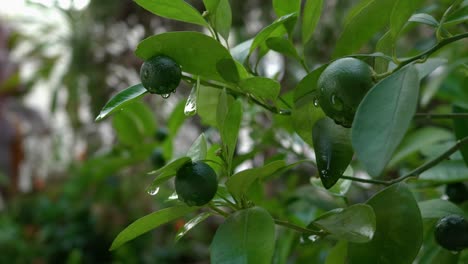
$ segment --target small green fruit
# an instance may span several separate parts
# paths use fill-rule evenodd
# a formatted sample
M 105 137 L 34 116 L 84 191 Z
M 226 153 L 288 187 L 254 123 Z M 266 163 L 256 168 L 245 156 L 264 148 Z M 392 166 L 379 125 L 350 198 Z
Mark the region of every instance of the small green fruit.
M 181 80 L 182 75 L 180 66 L 172 59 L 166 56 L 159 55 L 151 58 L 144 62 L 140 70 L 140 76 L 142 84 L 150 93 L 164 95 L 169 94 L 175 90 L 179 84 Z
M 468 248 L 468 223 L 462 216 L 458 215 L 449 215 L 440 219 L 437 223 L 435 229 L 435 239 L 439 245 L 448 250 L 453 251 L 459 251 Z
M 460 183 L 456 183 L 448 184 L 446 186 L 445 192 L 448 197 L 450 201 L 457 204 L 462 203 L 468 199 L 468 190 L 466 186 L 462 183 L 458 182 Z
M 211 167 L 202 161 L 195 162 L 188 162 L 178 169 L 176 173 L 175 184 L 176 192 L 180 200 L 190 206 L 201 206 L 206 204 L 212 200 L 216 193 L 218 185 L 217 175 Z

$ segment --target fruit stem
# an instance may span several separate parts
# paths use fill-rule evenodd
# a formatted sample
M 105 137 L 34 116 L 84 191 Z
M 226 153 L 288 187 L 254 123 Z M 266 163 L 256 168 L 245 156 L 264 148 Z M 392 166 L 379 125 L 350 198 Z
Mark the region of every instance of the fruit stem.
M 422 113 L 416 113 L 415 116 L 417 118 L 437 119 L 461 119 L 468 118 L 468 113 L 458 113 L 440 114 Z
M 316 235 L 321 236 L 323 236 L 327 234 L 325 231 L 319 231 L 313 230 L 299 226 L 289 222 L 277 219 L 274 219 L 275 224 L 287 227 L 300 233 Z

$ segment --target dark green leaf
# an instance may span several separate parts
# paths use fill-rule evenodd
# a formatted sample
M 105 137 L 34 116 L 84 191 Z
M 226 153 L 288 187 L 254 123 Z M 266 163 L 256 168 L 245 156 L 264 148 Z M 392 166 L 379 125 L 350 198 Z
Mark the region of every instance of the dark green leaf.
M 166 56 L 170 57 L 179 64 L 181 65 L 183 71 L 214 80 L 223 81 L 223 79 L 219 74 L 216 66 L 219 61 L 223 59 L 231 59 L 231 56 L 226 48 L 214 39 L 201 33 L 186 31 L 180 32 L 169 32 L 149 37 L 139 43 L 136 49 L 135 54 L 141 59 L 146 60 L 156 55 L 164 54 Z M 186 47 L 186 43 L 190 43 L 190 47 Z
M 163 167 L 157 170 L 151 172 L 148 174 L 154 175 L 155 178 L 151 184 L 147 189 L 148 194 L 149 193 L 156 193 L 160 185 L 176 175 L 177 170 L 183 165 L 192 160 L 188 157 L 183 157 L 169 163 Z
M 361 243 L 369 242 L 373 238 L 376 227 L 376 221 L 374 212 L 371 206 L 364 204 L 356 204 L 349 207 L 336 209 L 325 213 L 313 221 L 313 226 L 319 226 L 328 232 L 330 237 L 337 240 L 342 239 L 350 242 Z
M 404 26 L 413 13 L 420 7 L 420 5 L 424 3 L 424 0 L 413 0 L 409 1 L 405 0 L 396 0 L 391 12 L 390 21 L 390 32 L 392 39 L 396 40 L 397 37 Z
M 269 49 L 276 51 L 283 54 L 291 57 L 295 59 L 300 60 L 300 58 L 294 46 L 290 40 L 286 38 L 282 37 L 271 37 L 266 40 L 266 44 Z
M 234 154 L 237 143 L 238 134 L 240 126 L 242 119 L 242 105 L 240 101 L 234 101 L 233 103 L 229 103 L 229 99 L 224 90 L 220 97 L 217 113 L 218 126 L 223 144 L 223 151 L 225 155 L 226 160 L 230 163 Z
M 137 220 L 131 224 L 118 234 L 118 235 L 114 240 L 110 248 L 111 251 L 116 249 L 127 242 L 161 225 L 169 222 L 179 218 L 197 209 L 196 207 L 190 207 L 183 205 L 164 209 L 150 214 L 143 217 Z
M 468 137 L 468 119 L 466 118 L 463 119 L 459 118 L 454 118 L 453 120 L 455 133 L 457 141 L 458 140 L 460 140 L 466 137 Z M 460 151 L 464 160 L 466 165 L 468 166 L 468 144 L 465 144 L 460 147 Z M 453 108 L 453 112 L 456 113 L 468 113 L 468 110 L 454 105 Z
M 352 264 L 357 263 L 361 264 L 390 263 L 409 264 L 413 262 L 419 251 L 423 240 L 423 226 L 420 212 L 417 204 L 409 188 L 403 183 L 398 183 L 391 186 L 381 191 L 375 195 L 367 202 L 374 210 L 376 218 L 376 230 L 373 238 L 371 242 L 362 244 L 353 243 L 349 243 L 348 251 L 349 263 Z
M 96 121 L 100 121 L 112 113 L 121 109 L 124 105 L 129 103 L 140 98 L 144 94 L 148 91 L 140 84 L 137 84 L 126 89 L 118 93 L 110 99 L 102 109 L 100 113 L 96 118 Z
M 420 175 L 419 180 L 442 184 L 443 183 L 451 183 L 455 182 L 468 181 L 468 168 L 465 163 L 461 160 L 447 160 L 424 172 Z
M 419 81 L 418 74 L 413 65 L 405 67 L 376 84 L 366 95 L 357 110 L 352 129 L 352 144 L 357 156 L 369 173 L 373 176 L 379 176 L 385 167 L 397 147 L 400 143 L 404 136 L 416 111 L 419 87 Z
M 459 207 L 452 203 L 446 200 L 436 199 L 432 199 L 434 200 L 429 200 L 418 203 L 421 213 L 423 219 L 429 219 L 431 218 L 438 219 L 451 214 L 464 215 L 466 214 Z
M 350 129 L 338 125 L 331 119 L 326 117 L 316 122 L 312 131 L 313 144 L 316 158 L 318 172 L 323 185 L 327 189 L 331 188 L 338 180 L 341 177 L 351 161 L 353 154 L 353 150 L 351 146 L 350 135 Z
M 211 251 L 211 264 L 225 264 L 229 263 L 244 264 L 248 264 L 252 263 L 259 264 L 270 264 L 273 255 L 275 244 L 275 227 L 273 219 L 267 211 L 259 207 L 255 207 L 234 212 L 217 230 L 210 247 Z
M 379 40 L 377 43 L 376 47 L 376 51 L 385 54 L 392 54 L 393 50 L 393 43 L 394 43 L 391 37 L 390 31 L 387 31 Z M 393 60 L 389 60 L 385 59 L 376 59 L 374 65 L 374 71 L 378 73 L 382 73 L 387 71 L 389 68 L 389 63 Z
M 175 241 L 177 241 L 181 239 L 186 234 L 200 223 L 202 222 L 212 215 L 210 212 L 203 212 L 190 220 L 187 222 L 185 224 L 177 233 L 175 239 Z
M 443 26 L 451 26 L 466 22 L 468 21 L 468 4 L 465 2 L 464 6 L 455 11 L 448 16 L 444 22 Z
M 302 22 L 302 42 L 304 46 L 308 41 L 309 41 L 312 36 L 313 33 L 320 18 L 321 12 L 322 12 L 323 0 L 307 0 L 304 7 Z
M 216 65 L 217 70 L 220 75 L 226 81 L 231 83 L 235 83 L 239 82 L 240 77 L 237 68 L 237 66 L 234 60 L 230 58 L 227 58 L 220 60 Z
M 147 10 L 159 16 L 180 21 L 191 23 L 203 26 L 208 26 L 208 24 L 198 11 L 193 7 L 183 0 L 135 0 L 136 3 Z
M 240 88 L 244 91 L 253 95 L 259 98 L 264 99 L 275 101 L 279 95 L 280 91 L 280 84 L 276 81 L 272 79 L 264 77 L 253 77 L 242 80 L 239 84 Z
M 419 13 L 411 16 L 408 21 L 412 22 L 419 23 L 431 26 L 435 28 L 436 28 L 439 26 L 439 22 L 432 16 L 428 14 L 424 13 Z

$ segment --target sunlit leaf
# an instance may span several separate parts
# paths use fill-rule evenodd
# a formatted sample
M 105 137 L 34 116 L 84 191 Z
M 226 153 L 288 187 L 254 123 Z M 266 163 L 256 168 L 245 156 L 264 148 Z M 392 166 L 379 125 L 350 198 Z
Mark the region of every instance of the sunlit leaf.
M 113 112 L 121 110 L 124 105 L 129 103 L 140 98 L 144 94 L 148 91 L 140 84 L 137 84 L 126 89 L 118 93 L 111 98 L 102 109 L 100 113 L 96 118 L 96 121 L 99 121 L 110 115 Z

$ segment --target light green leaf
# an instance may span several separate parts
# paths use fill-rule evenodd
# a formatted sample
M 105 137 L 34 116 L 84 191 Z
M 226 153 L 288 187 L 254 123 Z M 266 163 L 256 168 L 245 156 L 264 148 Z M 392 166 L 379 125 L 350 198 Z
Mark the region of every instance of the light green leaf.
M 201 33 L 186 31 L 169 32 L 149 37 L 140 42 L 136 49 L 135 54 L 141 59 L 146 60 L 156 55 L 163 54 L 171 58 L 178 63 L 182 67 L 182 71 L 207 78 L 220 81 L 225 81 L 219 74 L 216 67 L 218 62 L 223 59 L 231 59 L 231 56 L 226 48 L 214 39 Z M 186 43 L 190 43 L 190 47 L 186 47 Z
M 148 91 L 140 84 L 137 84 L 126 89 L 118 93 L 111 98 L 102 109 L 99 115 L 97 116 L 95 121 L 99 121 L 105 118 L 114 112 L 121 110 L 124 105 L 129 103 L 138 99 Z
M 411 16 L 424 2 L 424 0 L 410 0 L 412 1 L 404 0 L 396 0 L 391 12 L 390 21 L 390 32 L 392 39 L 396 40 L 400 32 L 408 20 Z
M 134 0 L 137 4 L 149 11 L 159 16 L 180 21 L 191 23 L 203 26 L 208 26 L 208 24 L 198 11 L 193 7 L 183 0 Z
M 411 16 L 408 21 L 427 25 L 437 28 L 439 26 L 439 22 L 432 16 L 428 14 L 424 13 L 418 13 Z
M 139 123 L 137 119 L 130 113 L 123 111 L 113 117 L 112 121 L 112 125 L 116 132 L 117 138 L 122 144 L 130 146 L 137 146 L 141 144 L 141 140 L 144 136 L 141 131 L 139 127 Z
M 313 221 L 313 226 L 318 226 L 330 233 L 329 237 L 339 240 L 342 239 L 350 242 L 361 243 L 369 242 L 373 238 L 376 227 L 376 221 L 374 212 L 371 206 L 364 204 L 356 204 L 349 207 L 342 209 L 344 208 L 335 209 L 325 213 Z
M 356 263 L 361 264 L 389 263 L 411 264 L 419 252 L 423 239 L 423 225 L 420 212 L 417 203 L 408 187 L 403 183 L 399 183 L 386 188 L 375 195 L 367 202 L 374 210 L 376 218 L 376 230 L 372 241 L 363 244 L 349 243 L 348 252 L 349 263 L 352 264 Z
M 249 39 L 237 45 L 230 50 L 231 53 L 233 58 L 240 63 L 243 64 L 248 56 L 250 48 L 254 40 L 255 39 Z
M 264 99 L 275 101 L 279 95 L 280 91 L 280 84 L 276 81 L 272 79 L 264 77 L 253 77 L 242 80 L 239 84 L 239 87 L 244 91 L 253 95 L 259 98 Z
M 282 37 L 271 37 L 266 40 L 266 44 L 269 49 L 270 49 L 291 57 L 295 59 L 300 60 L 300 58 L 294 46 L 290 40 L 286 38 Z
M 320 18 L 321 12 L 322 12 L 323 0 L 307 0 L 305 4 L 303 12 L 302 25 L 302 42 L 304 46 L 308 41 L 309 41 L 312 36 L 318 22 Z
M 215 89 L 201 85 L 199 89 L 199 94 L 197 104 L 198 115 L 199 115 L 203 124 L 215 127 L 217 126 L 216 115 L 216 111 L 212 110 L 217 108 L 221 91 L 219 89 Z
M 190 207 L 183 205 L 164 209 L 150 214 L 143 217 L 137 220 L 131 224 L 118 234 L 118 235 L 114 240 L 110 248 L 111 251 L 116 249 L 127 242 L 161 225 L 169 222 L 179 218 L 197 209 L 196 207 Z
M 135 101 L 132 103 L 125 106 L 122 110 L 132 114 L 138 122 L 138 126 L 142 134 L 146 136 L 153 136 L 156 131 L 156 120 L 154 115 L 150 107 L 146 104 L 140 101 Z
M 298 12 L 300 8 L 301 2 L 300 0 L 273 0 L 273 8 L 277 16 L 280 17 L 291 13 Z
M 266 210 L 259 207 L 255 207 L 234 212 L 217 230 L 210 247 L 212 264 L 225 264 L 229 263 L 244 264 L 270 264 L 273 255 L 275 244 L 275 229 L 274 220 Z
M 210 20 L 216 31 L 220 33 L 222 37 L 226 40 L 228 40 L 232 21 L 232 15 L 231 6 L 230 8 L 229 0 L 218 0 L 219 3 L 216 8 L 216 11 L 210 13 L 212 14 L 214 13 L 215 15 L 209 15 Z
M 240 77 L 236 63 L 232 58 L 227 58 L 220 60 L 216 65 L 217 70 L 220 75 L 226 81 L 231 83 L 235 83 L 239 82 Z
M 419 80 L 417 72 L 413 65 L 405 67 L 376 84 L 367 94 L 359 106 L 352 127 L 352 144 L 357 156 L 369 173 L 373 176 L 379 176 L 385 167 L 397 147 L 400 143 L 404 136 L 416 111 L 419 88 Z
M 204 134 L 202 133 L 195 141 L 190 148 L 187 153 L 187 156 L 191 158 L 193 162 L 206 159 L 207 151 L 208 148 L 206 139 Z
M 468 137 L 468 119 L 455 118 L 454 120 L 453 118 L 454 128 L 457 141 L 458 140 L 460 140 L 466 137 Z M 460 151 L 464 160 L 466 165 L 468 166 L 468 144 L 467 144 L 460 146 Z M 468 110 L 458 106 L 454 105 L 453 108 L 453 112 L 456 113 L 468 113 Z
M 185 224 L 177 233 L 175 239 L 176 243 L 178 241 L 184 236 L 191 230 L 195 227 L 200 223 L 207 219 L 208 217 L 212 216 L 212 213 L 208 212 L 203 212 L 190 220 L 187 222 Z
M 430 218 L 438 219 L 451 214 L 465 215 L 462 209 L 450 202 L 446 200 L 436 199 L 432 199 L 434 200 L 429 200 L 418 203 L 421 213 L 423 219 L 432 219 Z
M 330 251 L 326 259 L 325 264 L 331 264 L 346 263 L 346 258 L 347 254 L 348 242 L 344 240 L 340 240 Z
M 442 162 L 430 169 L 422 173 L 419 178 L 420 181 L 426 181 L 434 183 L 444 184 L 457 182 L 468 181 L 468 168 L 466 164 L 465 164 L 463 160 L 448 160 L 443 162 Z

